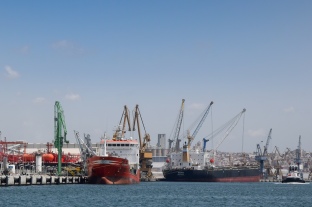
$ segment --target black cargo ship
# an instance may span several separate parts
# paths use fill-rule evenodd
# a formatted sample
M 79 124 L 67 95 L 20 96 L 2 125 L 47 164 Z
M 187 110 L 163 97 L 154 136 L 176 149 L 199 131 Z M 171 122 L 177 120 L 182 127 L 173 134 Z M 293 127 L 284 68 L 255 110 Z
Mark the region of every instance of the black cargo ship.
M 214 166 L 214 159 L 211 158 L 208 152 L 201 151 L 197 151 L 189 152 L 189 146 L 185 144 L 182 152 L 171 153 L 168 158 L 166 167 L 163 171 L 163 174 L 166 181 L 176 181 L 199 182 L 259 182 L 261 173 L 258 165 L 245 166 Z
M 168 169 L 162 170 L 166 181 L 176 181 L 199 182 L 260 182 L 260 171 L 259 167 L 254 167 L 216 167 L 208 169 L 204 169 L 200 170 L 190 168 L 172 169 Z

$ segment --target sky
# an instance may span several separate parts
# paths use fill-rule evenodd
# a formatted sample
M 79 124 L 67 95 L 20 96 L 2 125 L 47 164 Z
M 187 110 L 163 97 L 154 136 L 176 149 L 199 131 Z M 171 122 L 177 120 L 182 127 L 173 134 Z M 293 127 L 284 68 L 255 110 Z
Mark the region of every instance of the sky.
M 19 0 L 7 1 L 1 0 L 0 5 L 0 122 L 1 140 L 6 136 L 7 141 L 23 140 L 29 143 L 39 143 L 54 142 L 54 101 L 59 101 L 64 111 L 66 127 L 68 134 L 67 138 L 71 143 L 75 143 L 74 129 L 81 134 L 90 134 L 93 143 L 98 142 L 105 131 L 110 137 L 119 123 L 125 105 L 132 111 L 138 103 L 146 131 L 151 137 L 151 144 L 156 146 L 158 134 L 166 134 L 167 139 L 172 137 L 183 98 L 185 100 L 184 117 L 180 132 L 185 134 L 194 121 L 199 119 L 210 102 L 214 102 L 193 143 L 201 142 L 204 137 L 233 118 L 245 108 L 246 111 L 229 135 L 222 134 L 208 142 L 207 148 L 212 148 L 224 139 L 218 150 L 232 152 L 254 152 L 258 143 L 262 148 L 272 127 L 272 133 L 268 152 L 272 152 L 276 145 L 282 153 L 288 148 L 292 150 L 296 149 L 301 135 L 302 149 L 312 152 L 312 26 L 312 1 L 306 0 L 295 1 L 289 0 L 264 1 L 230 0 L 214 1 L 198 0 L 194 1 L 178 0 L 163 1 L 123 0 L 89 1 L 81 0 L 57 1 Z M 130 135 L 137 138 L 137 131 Z

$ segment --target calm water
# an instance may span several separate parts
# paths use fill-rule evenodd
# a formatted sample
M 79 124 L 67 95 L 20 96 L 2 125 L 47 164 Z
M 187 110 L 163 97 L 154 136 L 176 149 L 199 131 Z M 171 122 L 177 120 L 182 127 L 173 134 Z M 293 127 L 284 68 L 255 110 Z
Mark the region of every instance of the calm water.
M 33 206 L 46 207 L 81 206 L 85 207 L 106 206 L 143 206 L 147 207 L 160 206 L 189 206 L 193 207 L 198 206 L 262 206 L 266 207 L 271 206 L 312 206 L 312 184 L 253 183 L 199 183 L 153 182 L 143 182 L 137 185 L 99 185 L 77 184 L 59 185 L 25 186 L 0 187 L 0 207 L 11 206 Z

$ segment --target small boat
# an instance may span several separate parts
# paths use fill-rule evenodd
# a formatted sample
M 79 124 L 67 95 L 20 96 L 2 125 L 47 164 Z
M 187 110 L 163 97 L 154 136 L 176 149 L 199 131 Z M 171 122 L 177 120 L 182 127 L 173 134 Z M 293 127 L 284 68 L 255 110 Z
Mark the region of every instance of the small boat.
M 304 181 L 302 173 L 300 172 L 298 166 L 296 165 L 290 165 L 289 168 L 289 172 L 287 174 L 286 178 L 282 180 L 282 183 L 305 183 L 305 181 Z

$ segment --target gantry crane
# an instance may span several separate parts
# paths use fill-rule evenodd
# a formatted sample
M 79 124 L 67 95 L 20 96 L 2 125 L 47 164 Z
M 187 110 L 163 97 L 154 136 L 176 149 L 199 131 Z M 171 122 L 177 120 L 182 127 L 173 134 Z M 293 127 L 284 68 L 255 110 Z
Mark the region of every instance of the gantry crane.
M 150 142 L 150 136 L 146 131 L 144 123 L 138 105 L 136 105 L 134 114 L 133 125 L 133 131 L 135 131 L 135 127 L 137 124 L 139 140 L 140 144 L 140 148 L 139 153 L 140 151 L 139 160 L 141 174 L 141 178 L 145 180 L 149 181 L 154 178 L 153 177 L 151 169 L 152 171 L 152 153 L 151 149 L 147 148 Z M 143 139 L 142 138 L 140 128 L 140 119 L 145 133 Z
M 271 138 L 272 128 L 271 128 L 268 135 L 267 139 L 266 144 L 264 147 L 263 153 L 260 146 L 260 144 L 257 144 L 257 155 L 255 157 L 256 160 L 259 161 L 260 165 L 260 169 L 261 173 L 263 173 L 264 165 L 264 161 L 266 161 L 268 157 L 266 156 L 268 156 L 268 152 L 269 142 Z
M 57 148 L 58 152 L 58 165 L 57 172 L 59 176 L 61 174 L 62 160 L 62 150 L 63 144 L 64 142 L 68 143 L 70 142 L 66 139 L 67 131 L 65 121 L 64 113 L 62 108 L 59 102 L 57 101 L 55 102 L 54 113 L 54 146 Z

